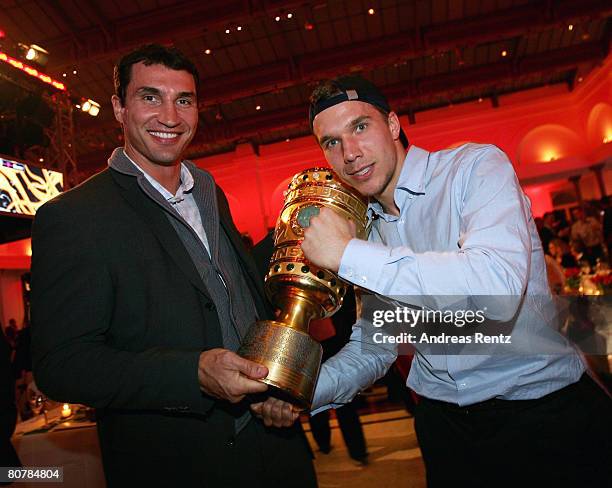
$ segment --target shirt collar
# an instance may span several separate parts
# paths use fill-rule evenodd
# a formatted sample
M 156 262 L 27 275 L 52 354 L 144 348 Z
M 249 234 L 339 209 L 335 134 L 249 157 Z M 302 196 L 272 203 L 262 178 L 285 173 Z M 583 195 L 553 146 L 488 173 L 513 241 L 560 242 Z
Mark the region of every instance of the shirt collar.
M 425 194 L 426 178 L 426 174 L 430 153 L 416 146 L 411 145 L 408 150 L 398 180 L 394 194 L 396 202 L 401 211 L 403 203 L 409 198 L 416 196 Z M 374 213 L 379 216 L 384 215 L 384 211 L 381 205 L 375 200 L 371 198 L 368 210 L 368 215 L 372 218 Z
M 124 150 L 122 150 L 123 154 L 147 180 L 169 203 L 174 204 L 178 203 L 184 200 L 184 194 L 189 192 L 193 189 L 194 183 L 193 177 L 185 164 L 181 161 L 180 178 L 180 183 L 179 187 L 174 195 L 170 192 L 154 178 L 150 175 L 132 159 L 127 154 Z
M 411 145 L 407 153 L 398 181 L 396 189 L 404 190 L 414 195 L 421 195 L 425 194 L 425 179 L 429 156 L 429 152 L 413 145 Z

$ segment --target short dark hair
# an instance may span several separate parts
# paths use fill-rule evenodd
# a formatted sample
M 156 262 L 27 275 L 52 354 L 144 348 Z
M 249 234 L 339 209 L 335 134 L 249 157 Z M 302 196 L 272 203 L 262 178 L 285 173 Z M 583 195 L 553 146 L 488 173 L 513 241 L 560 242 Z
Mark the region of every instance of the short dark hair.
M 314 119 L 318 113 L 338 103 L 349 100 L 356 100 L 371 104 L 375 108 L 387 119 L 391 109 L 386 98 L 378 88 L 378 87 L 368 80 L 358 75 L 348 75 L 322 81 L 313 91 L 310 97 L 310 109 L 309 118 L 311 131 Z M 399 138 L 404 148 L 407 148 L 409 144 L 408 140 L 401 126 Z
M 174 70 L 185 71 L 189 72 L 194 78 L 197 92 L 199 81 L 199 75 L 197 69 L 192 61 L 187 58 L 181 51 L 173 47 L 168 47 L 157 44 L 147 44 L 123 56 L 117 63 L 114 68 L 114 82 L 115 94 L 124 106 L 127 87 L 132 78 L 132 65 L 142 62 L 147 66 L 159 64 Z

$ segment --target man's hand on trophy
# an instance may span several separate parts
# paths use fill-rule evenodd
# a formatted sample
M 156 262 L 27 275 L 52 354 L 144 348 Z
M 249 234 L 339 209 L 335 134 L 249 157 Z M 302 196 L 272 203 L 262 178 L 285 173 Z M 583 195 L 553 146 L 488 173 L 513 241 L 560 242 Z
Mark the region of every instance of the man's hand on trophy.
M 217 348 L 202 352 L 199 357 L 198 374 L 200 389 L 208 395 L 234 403 L 240 402 L 248 394 L 261 393 L 267 390 L 267 385 L 256 380 L 265 378 L 269 372 L 266 367 L 243 358 L 229 350 Z
M 255 415 L 263 420 L 264 424 L 268 427 L 289 427 L 293 425 L 299 416 L 300 410 L 292 404 L 273 397 L 269 397 L 264 402 L 254 403 L 251 405 L 251 409 Z
M 339 268 L 343 253 L 350 240 L 356 236 L 356 228 L 355 223 L 342 217 L 332 210 L 328 208 L 321 208 L 319 215 L 310 217 L 310 222 L 308 227 L 304 229 L 304 238 L 301 244 L 302 251 L 308 260 L 317 266 L 337 272 Z

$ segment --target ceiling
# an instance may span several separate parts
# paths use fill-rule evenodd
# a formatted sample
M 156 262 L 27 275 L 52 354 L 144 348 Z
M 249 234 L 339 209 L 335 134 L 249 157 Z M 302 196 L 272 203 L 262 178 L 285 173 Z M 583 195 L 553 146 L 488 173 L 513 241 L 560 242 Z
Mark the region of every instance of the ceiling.
M 399 113 L 407 114 L 411 123 L 418 123 L 419 111 L 480 98 L 496 107 L 499 95 L 551 84 L 563 84 L 570 90 L 607 56 L 612 26 L 612 2 L 604 0 L 372 0 L 284 1 L 266 0 L 181 0 L 0 0 L 0 30 L 5 31 L 4 50 L 8 50 L 18 42 L 39 44 L 51 53 L 44 71 L 66 84 L 76 103 L 82 97 L 94 99 L 103 106 L 97 118 L 75 111 L 77 160 L 81 169 L 93 170 L 103 165 L 110 150 L 121 143 L 121 132 L 111 113 L 113 63 L 125 52 L 146 42 L 172 43 L 195 61 L 202 78 L 200 102 L 200 127 L 187 155 L 197 157 L 233 150 L 237 142 L 251 142 L 254 146 L 308 134 L 307 101 L 314 84 L 323 78 L 358 71 L 379 84 Z

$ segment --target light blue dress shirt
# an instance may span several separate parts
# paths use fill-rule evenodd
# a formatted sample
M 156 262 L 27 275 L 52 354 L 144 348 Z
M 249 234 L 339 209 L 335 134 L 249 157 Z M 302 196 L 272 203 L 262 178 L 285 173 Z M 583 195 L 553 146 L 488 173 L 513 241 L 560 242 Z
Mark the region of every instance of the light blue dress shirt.
M 476 300 L 494 296 L 502 299 L 487 300 L 487 318 L 513 325 L 512 346 L 505 345 L 496 354 L 427 354 L 418 348 L 406 384 L 422 396 L 465 406 L 496 397 L 502 399 L 529 399 L 538 398 L 577 381 L 584 372 L 583 362 L 573 346 L 550 325 L 555 308 L 549 291 L 542 247 L 531 213 L 529 201 L 522 191 L 511 163 L 502 151 L 491 145 L 467 144 L 457 148 L 430 153 L 415 146 L 409 148 L 394 195 L 400 216 L 387 215 L 378 202 L 371 202 L 372 230 L 368 241 L 352 239 L 344 252 L 339 271 L 340 277 L 382 297 L 392 297 L 398 302 L 433 309 L 445 309 L 451 295 Z M 360 317 L 354 327 L 350 343 L 322 366 L 314 397 L 313 411 L 345 403 L 384 374 L 396 358 L 396 346 L 375 344 L 364 331 L 371 323 Z

